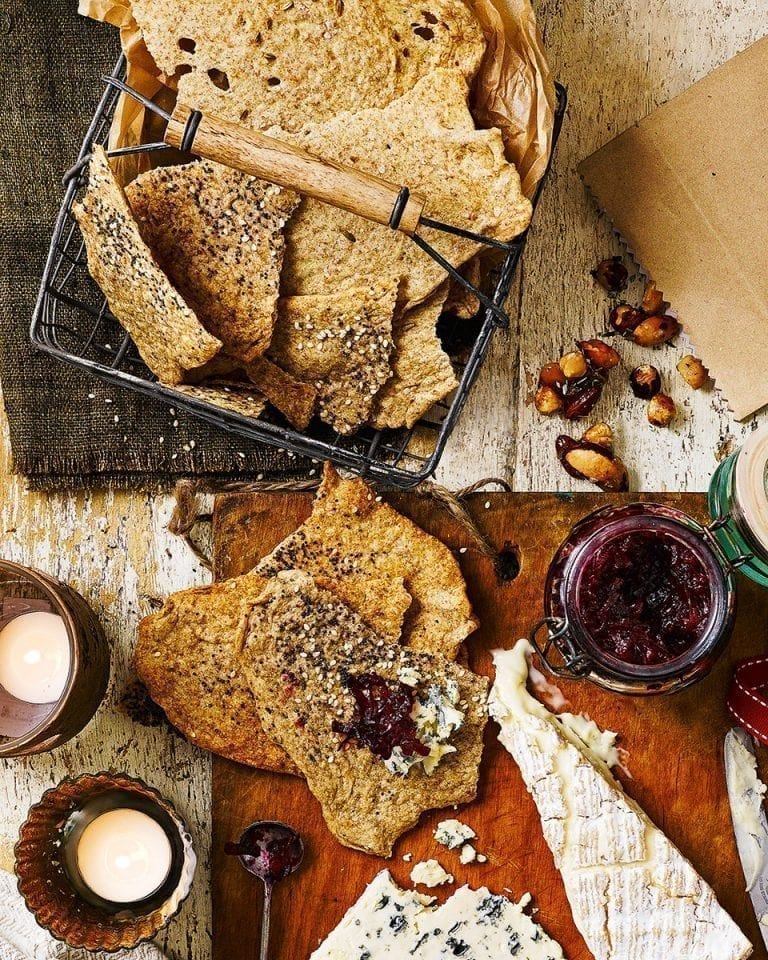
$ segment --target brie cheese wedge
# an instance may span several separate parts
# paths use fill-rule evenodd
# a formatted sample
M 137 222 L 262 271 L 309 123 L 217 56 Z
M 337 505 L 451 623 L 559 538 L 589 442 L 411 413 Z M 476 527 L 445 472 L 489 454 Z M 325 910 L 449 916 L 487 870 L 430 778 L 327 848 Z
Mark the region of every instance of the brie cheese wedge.
M 596 960 L 739 960 L 752 954 L 751 944 L 718 903 L 711 888 L 623 789 L 595 748 L 594 738 L 581 739 L 577 726 L 563 722 L 527 691 L 529 643 L 522 639 L 512 650 L 495 652 L 496 678 L 489 704 L 491 714 L 500 725 L 499 739 L 516 761 L 539 810 L 544 835 L 561 873 L 576 924 Z

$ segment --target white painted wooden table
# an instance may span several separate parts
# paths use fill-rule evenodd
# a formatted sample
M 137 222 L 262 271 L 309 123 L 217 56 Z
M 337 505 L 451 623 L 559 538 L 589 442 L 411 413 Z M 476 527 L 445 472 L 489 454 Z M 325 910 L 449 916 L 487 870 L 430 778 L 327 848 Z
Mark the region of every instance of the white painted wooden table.
M 497 339 L 444 458 L 437 479 L 454 488 L 490 474 L 508 478 L 517 490 L 587 489 L 563 473 L 554 456 L 554 440 L 564 421 L 539 418 L 530 402 L 539 366 L 569 348 L 574 338 L 591 337 L 604 326 L 607 301 L 588 275 L 597 260 L 620 250 L 605 219 L 598 217 L 575 172 L 576 163 L 604 142 L 767 32 L 763 0 L 541 0 L 537 7 L 556 76 L 569 87 L 570 107 L 552 174 L 540 205 L 511 302 L 512 330 Z M 209 831 L 210 762 L 207 756 L 167 733 L 140 727 L 111 709 L 126 682 L 137 621 L 149 608 L 149 600 L 206 580 L 207 575 L 187 549 L 164 529 L 172 506 L 167 498 L 137 494 L 45 495 L 25 493 L 23 480 L 9 476 L 9 449 L 4 430 L 0 450 L 0 553 L 10 559 L 30 564 L 69 581 L 87 596 L 105 623 L 113 649 L 113 681 L 109 697 L 90 726 L 75 741 L 53 753 L 29 760 L 0 761 L 0 866 L 10 866 L 10 845 L 29 805 L 64 774 L 116 766 L 143 777 L 174 799 L 189 821 L 202 857 L 193 896 L 160 941 L 174 960 L 204 960 L 210 956 L 210 907 L 207 882 Z M 619 374 L 615 375 L 594 414 L 615 426 L 619 451 L 629 466 L 634 490 L 704 490 L 716 465 L 716 453 L 766 419 L 766 413 L 743 425 L 736 424 L 715 391 L 690 392 L 673 369 L 683 346 L 653 355 L 683 412 L 674 430 L 654 430 L 646 424 L 644 404 L 633 400 Z M 628 365 L 649 355 L 627 344 L 623 352 Z

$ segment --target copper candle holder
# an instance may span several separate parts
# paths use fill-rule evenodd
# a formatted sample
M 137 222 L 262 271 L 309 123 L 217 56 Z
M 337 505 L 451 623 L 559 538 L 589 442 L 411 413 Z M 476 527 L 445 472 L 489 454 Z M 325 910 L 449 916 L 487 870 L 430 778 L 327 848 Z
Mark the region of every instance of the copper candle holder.
M 63 620 L 69 639 L 70 667 L 66 685 L 59 698 L 53 703 L 41 704 L 28 703 L 14 697 L 0 686 L 0 758 L 26 756 L 48 751 L 68 741 L 81 731 L 94 715 L 103 699 L 109 680 L 109 647 L 97 618 L 82 596 L 66 584 L 44 573 L 4 560 L 0 560 L 0 630 L 16 617 L 26 613 L 44 611 L 59 615 Z
M 155 936 L 178 912 L 190 892 L 196 863 L 191 836 L 172 804 L 144 782 L 124 774 L 103 772 L 66 779 L 43 795 L 40 801 L 32 807 L 21 829 L 15 849 L 15 870 L 21 895 L 38 923 L 49 931 L 53 937 L 74 948 L 111 952 L 132 947 Z M 87 889 L 78 872 L 76 850 L 79 837 L 88 824 L 110 809 L 138 809 L 159 822 L 171 844 L 171 869 L 166 879 L 154 893 L 140 901 L 129 903 L 109 903 Z

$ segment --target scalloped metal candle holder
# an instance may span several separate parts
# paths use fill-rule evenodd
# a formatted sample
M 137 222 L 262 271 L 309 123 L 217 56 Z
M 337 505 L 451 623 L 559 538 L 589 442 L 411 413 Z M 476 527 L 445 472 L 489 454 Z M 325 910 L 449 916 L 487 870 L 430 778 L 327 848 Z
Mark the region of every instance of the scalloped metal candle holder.
M 40 801 L 31 807 L 15 848 L 15 870 L 21 895 L 37 922 L 55 938 L 74 948 L 111 952 L 132 947 L 155 936 L 178 912 L 190 892 L 196 863 L 196 858 L 188 830 L 172 804 L 141 780 L 124 774 L 103 772 L 64 779 L 60 784 L 44 793 Z M 143 912 L 129 904 L 115 905 L 114 911 L 101 908 L 81 896 L 64 867 L 63 848 L 66 841 L 65 830 L 73 815 L 86 804 L 101 796 L 117 791 L 128 793 L 158 806 L 178 831 L 178 846 L 181 852 L 173 871 L 177 874 L 173 887 L 160 905 Z

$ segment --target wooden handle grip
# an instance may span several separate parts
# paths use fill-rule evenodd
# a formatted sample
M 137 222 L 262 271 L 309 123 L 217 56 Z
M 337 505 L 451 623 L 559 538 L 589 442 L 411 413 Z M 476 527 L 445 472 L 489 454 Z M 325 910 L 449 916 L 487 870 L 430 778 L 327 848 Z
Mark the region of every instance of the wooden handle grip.
M 268 137 L 261 133 L 212 116 L 202 116 L 191 143 L 184 146 L 198 156 L 218 162 L 340 208 L 382 225 L 391 225 L 392 214 L 399 200 L 402 204 L 401 187 L 349 166 L 318 158 L 294 146 Z M 180 103 L 175 109 L 166 129 L 165 142 L 181 150 L 192 109 Z M 426 200 L 416 195 L 410 195 L 404 205 L 396 228 L 410 236 L 417 230 Z

